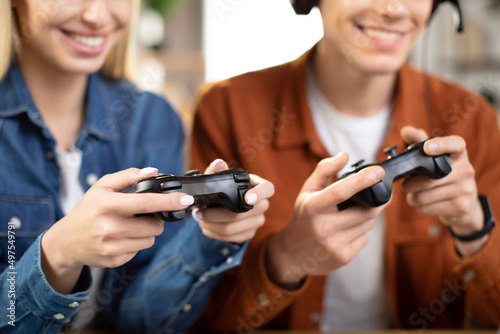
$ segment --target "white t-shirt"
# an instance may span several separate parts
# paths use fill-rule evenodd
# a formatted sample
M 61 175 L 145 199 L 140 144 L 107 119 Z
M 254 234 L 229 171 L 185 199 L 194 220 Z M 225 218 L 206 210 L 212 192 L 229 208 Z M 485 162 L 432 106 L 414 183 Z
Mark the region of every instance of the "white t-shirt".
M 65 216 L 81 201 L 85 193 L 79 181 L 79 176 L 82 160 L 82 152 L 78 149 L 74 147 L 69 151 L 65 151 L 56 149 L 56 160 L 60 170 L 61 183 L 60 186 L 60 198 L 61 206 Z M 90 268 L 93 279 L 93 287 L 89 295 L 89 301 L 83 305 L 71 322 L 71 329 L 82 328 L 92 321 L 96 313 L 95 300 L 97 293 L 97 289 L 104 273 L 103 268 L 94 268 Z
M 357 256 L 346 266 L 342 267 L 327 275 L 320 326 L 321 331 L 342 330 L 370 330 L 390 328 L 391 324 L 384 279 L 384 236 L 385 224 L 382 214 L 375 218 L 375 227 L 368 232 L 369 241 Z M 309 105 L 317 132 L 323 144 L 331 156 L 343 151 L 349 152 L 349 161 L 339 174 L 352 170 L 351 164 L 365 158 L 367 164 L 375 161 L 377 152 L 385 136 L 390 119 L 391 106 L 387 106 L 373 116 L 367 117 L 358 117 L 344 114 L 338 111 L 326 98 L 317 85 L 313 73 L 309 71 L 307 77 L 307 95 Z
M 63 213 L 66 215 L 78 204 L 83 197 L 84 191 L 79 181 L 79 176 L 82 160 L 82 152 L 76 148 L 72 148 L 71 151 L 65 151 L 56 149 L 56 160 L 59 167 L 61 180 L 60 191 L 60 200 Z

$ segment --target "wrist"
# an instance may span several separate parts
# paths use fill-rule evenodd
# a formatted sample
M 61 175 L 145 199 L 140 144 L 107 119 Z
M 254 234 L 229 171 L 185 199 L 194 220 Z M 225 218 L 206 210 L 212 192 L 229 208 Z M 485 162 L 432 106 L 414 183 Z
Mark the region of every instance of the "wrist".
M 481 211 L 481 206 L 478 199 L 474 205 L 474 209 L 468 220 L 467 218 L 467 223 L 463 222 L 450 225 L 449 227 L 454 234 L 459 235 L 469 235 L 481 230 L 484 225 L 484 215 L 482 209 Z
M 300 266 L 295 265 L 295 254 L 294 250 L 300 247 L 289 247 L 289 239 L 284 230 L 271 236 L 269 239 L 266 251 L 265 260 L 266 270 L 270 280 L 283 288 L 291 290 L 298 288 L 306 277 L 306 273 L 301 270 Z
M 477 218 L 474 225 L 470 225 L 466 227 L 456 227 L 454 226 L 449 228 L 450 232 L 454 238 L 460 241 L 464 242 L 468 242 L 475 241 L 479 239 L 483 238 L 489 234 L 495 225 L 494 218 L 487 197 L 479 196 L 478 199 L 478 209 L 479 213 L 475 215 Z
M 83 268 L 83 264 L 79 264 L 71 259 L 70 255 L 72 252 L 62 247 L 57 241 L 50 229 L 42 236 L 41 243 L 41 264 L 43 272 L 48 282 L 52 287 L 56 291 L 63 294 L 70 294 L 77 282 Z

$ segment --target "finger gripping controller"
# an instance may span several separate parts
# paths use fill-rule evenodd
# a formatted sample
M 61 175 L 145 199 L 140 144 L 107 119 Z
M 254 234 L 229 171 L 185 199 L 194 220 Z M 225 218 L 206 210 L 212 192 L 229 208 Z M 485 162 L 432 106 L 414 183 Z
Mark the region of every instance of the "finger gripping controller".
M 406 150 L 398 155 L 396 152 L 396 147 L 391 147 L 384 150 L 388 155 L 387 160 L 377 163 L 363 165 L 362 161 L 353 165 L 354 169 L 340 177 L 339 180 L 343 179 L 371 166 L 379 166 L 385 169 L 385 175 L 382 180 L 370 187 L 360 191 L 347 200 L 337 205 L 340 211 L 357 204 L 360 204 L 371 207 L 378 207 L 388 202 L 391 197 L 393 182 L 406 176 L 419 175 L 423 175 L 433 179 L 439 179 L 445 177 L 452 171 L 451 160 L 448 154 L 433 156 L 428 155 L 424 152 L 424 148 L 425 141 L 408 146 Z
M 159 218 L 168 222 L 173 222 L 181 220 L 195 207 L 224 207 L 236 213 L 246 212 L 254 207 L 246 203 L 244 197 L 247 191 L 251 188 L 250 177 L 248 173 L 242 169 L 231 169 L 211 174 L 201 175 L 199 171 L 192 171 L 187 173 L 183 176 L 179 176 L 159 174 L 153 177 L 138 181 L 131 189 L 128 193 L 165 193 L 180 192 L 185 193 L 194 197 L 194 203 L 186 209 L 178 211 L 167 211 L 153 213 Z

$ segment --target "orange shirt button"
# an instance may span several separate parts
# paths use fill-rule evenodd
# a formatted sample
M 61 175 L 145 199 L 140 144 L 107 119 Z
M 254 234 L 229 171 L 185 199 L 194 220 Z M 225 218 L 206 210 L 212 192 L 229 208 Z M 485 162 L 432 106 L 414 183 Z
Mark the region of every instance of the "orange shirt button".
M 320 319 L 320 313 L 318 312 L 314 312 L 310 313 L 309 317 L 309 321 L 314 324 L 315 324 L 319 323 Z
M 462 276 L 463 280 L 467 282 L 470 282 L 474 280 L 476 276 L 476 274 L 474 270 L 468 270 L 464 272 Z
M 265 293 L 261 293 L 257 295 L 257 300 L 260 306 L 265 307 L 271 304 L 269 299 Z

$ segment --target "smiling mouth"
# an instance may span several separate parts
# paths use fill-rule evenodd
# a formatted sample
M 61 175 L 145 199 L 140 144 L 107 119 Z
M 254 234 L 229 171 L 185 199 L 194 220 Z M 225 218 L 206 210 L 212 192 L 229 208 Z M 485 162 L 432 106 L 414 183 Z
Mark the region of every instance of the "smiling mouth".
M 64 32 L 66 35 L 79 44 L 83 45 L 84 46 L 94 48 L 99 47 L 103 45 L 106 39 L 105 37 L 97 36 L 87 36 L 69 33 L 70 32 Z
M 405 35 L 402 33 L 391 31 L 384 30 L 376 28 L 370 27 L 357 26 L 361 31 L 369 37 L 381 40 L 393 41 L 401 38 Z

